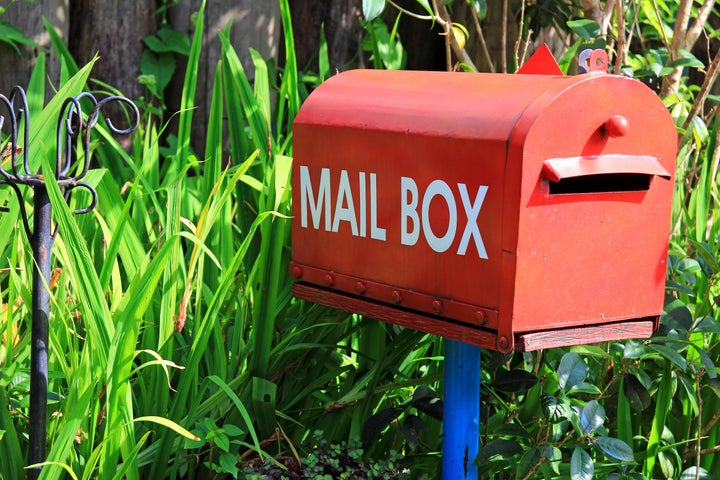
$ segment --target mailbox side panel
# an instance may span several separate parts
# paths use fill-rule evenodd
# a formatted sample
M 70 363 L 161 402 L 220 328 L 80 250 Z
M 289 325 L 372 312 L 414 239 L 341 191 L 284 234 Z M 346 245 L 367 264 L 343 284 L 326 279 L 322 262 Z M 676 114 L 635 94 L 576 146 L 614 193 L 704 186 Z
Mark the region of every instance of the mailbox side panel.
M 293 273 L 300 281 L 391 305 L 491 329 L 497 328 L 497 317 L 504 284 L 502 234 L 506 221 L 518 225 L 504 204 L 507 169 L 507 140 L 516 122 L 536 96 L 546 88 L 552 77 L 414 72 L 351 71 L 332 78 L 312 94 L 299 113 L 294 127 L 293 204 Z
M 669 114 L 658 98 L 641 83 L 622 77 L 603 75 L 583 77 L 542 107 L 542 112 L 528 123 L 524 143 L 511 146 L 512 153 L 522 152 L 522 181 L 517 249 L 516 276 L 512 323 L 516 333 L 608 324 L 622 320 L 656 317 L 662 312 L 673 180 L 652 174 L 626 175 L 625 171 L 644 171 L 654 161 L 652 171 L 664 171 L 671 177 L 675 168 L 676 132 Z M 586 167 L 593 174 L 573 179 L 572 188 L 560 190 L 543 173 L 543 165 L 549 158 L 559 165 L 570 161 Z M 610 168 L 597 177 L 602 165 L 616 166 L 617 175 Z M 624 126 L 617 130 L 617 121 Z
M 453 303 L 479 306 L 493 311 L 498 308 L 500 265 L 500 230 L 504 166 L 505 142 L 480 142 L 470 139 L 456 139 L 448 143 L 446 138 L 313 125 L 297 125 L 296 130 L 293 199 L 293 261 L 303 268 L 302 280 L 406 308 L 435 313 L 447 313 Z M 466 322 L 475 322 L 474 310 L 466 309 L 460 314 Z

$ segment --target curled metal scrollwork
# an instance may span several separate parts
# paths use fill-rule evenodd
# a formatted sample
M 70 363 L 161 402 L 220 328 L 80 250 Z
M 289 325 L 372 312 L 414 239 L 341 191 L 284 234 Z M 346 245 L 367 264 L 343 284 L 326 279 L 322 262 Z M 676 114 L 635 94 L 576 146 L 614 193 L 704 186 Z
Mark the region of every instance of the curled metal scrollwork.
M 119 106 L 112 113 L 122 112 L 125 117 L 126 128 L 117 127 L 107 116 L 105 120 L 106 127 L 112 135 L 126 135 L 132 133 L 139 125 L 139 112 L 137 106 L 127 98 L 120 96 L 108 96 L 98 101 L 91 93 L 83 92 L 74 97 L 67 98 L 62 105 L 58 118 L 56 132 L 56 156 L 54 176 L 63 193 L 65 199 L 68 203 L 74 189 L 81 188 L 88 192 L 91 196 L 89 205 L 75 210 L 76 215 L 91 212 L 97 204 L 97 193 L 94 187 L 83 180 L 89 171 L 92 154 L 90 133 L 100 120 L 102 109 L 114 103 Z M 39 165 L 33 170 L 31 166 L 30 121 L 28 103 L 25 91 L 17 85 L 8 96 L 0 94 L 0 126 L 1 133 L 8 123 L 10 131 L 2 138 L 3 143 L 7 140 L 5 148 L 0 155 L 0 185 L 9 185 L 18 198 L 22 220 L 27 234 L 31 236 L 28 219 L 20 186 L 44 186 L 47 173 Z M 8 211 L 7 206 L 0 206 L 0 211 Z M 33 163 L 41 163 L 38 159 Z

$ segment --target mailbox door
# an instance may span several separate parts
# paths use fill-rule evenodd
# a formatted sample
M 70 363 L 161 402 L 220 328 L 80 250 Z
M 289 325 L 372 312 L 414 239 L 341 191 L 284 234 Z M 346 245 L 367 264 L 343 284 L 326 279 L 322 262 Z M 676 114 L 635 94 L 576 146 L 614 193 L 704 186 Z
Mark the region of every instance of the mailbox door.
M 544 99 L 530 107 L 513 132 L 509 156 L 511 165 L 522 165 L 517 238 L 506 238 L 506 245 L 516 244 L 511 268 L 514 285 L 513 298 L 505 297 L 505 305 L 512 310 L 512 328 L 517 332 L 606 324 L 622 320 L 657 317 L 662 311 L 677 135 L 669 114 L 656 95 L 639 82 L 619 76 L 587 75 L 550 100 Z

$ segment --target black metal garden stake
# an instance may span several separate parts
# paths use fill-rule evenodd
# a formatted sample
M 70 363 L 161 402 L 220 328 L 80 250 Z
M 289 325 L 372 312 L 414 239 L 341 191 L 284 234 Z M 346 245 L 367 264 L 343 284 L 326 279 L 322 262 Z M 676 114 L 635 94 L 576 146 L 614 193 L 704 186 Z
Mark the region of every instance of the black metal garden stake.
M 44 172 L 40 166 L 31 169 L 29 160 L 32 146 L 29 141 L 30 121 L 26 95 L 22 87 L 15 87 L 8 98 L 0 93 L 0 101 L 8 113 L 7 117 L 0 115 L 0 133 L 8 120 L 10 131 L 6 138 L 7 145 L 0 159 L 0 185 L 8 185 L 18 197 L 21 217 L 25 231 L 32 245 L 34 263 L 32 299 L 29 448 L 28 461 L 30 465 L 44 462 L 46 458 L 46 428 L 48 381 L 48 354 L 51 254 L 51 250 L 56 231 L 52 224 L 52 209 L 46 185 L 46 176 L 52 173 L 67 203 L 74 189 L 83 188 L 91 194 L 91 201 L 87 207 L 75 210 L 76 215 L 90 212 L 97 205 L 97 193 L 93 186 L 82 180 L 89 170 L 91 154 L 90 145 L 90 132 L 97 123 L 102 107 L 113 102 L 126 105 L 128 128 L 116 128 L 108 118 L 105 123 L 112 134 L 123 135 L 133 132 L 139 123 L 139 112 L 134 103 L 122 96 L 111 96 L 98 101 L 90 93 L 83 93 L 65 100 L 59 114 L 56 133 L 56 159 L 54 172 Z M 33 191 L 33 229 L 30 228 L 21 186 L 31 187 Z M 41 467 L 29 468 L 28 478 L 32 480 L 39 478 Z M 9 158 L 11 162 L 9 172 L 4 165 Z M 91 110 L 86 114 L 82 109 L 83 104 Z M 18 164 L 18 156 L 22 155 L 22 162 Z M 10 211 L 4 205 L 0 211 Z M 17 140 L 22 130 L 22 141 Z M 81 148 L 82 156 L 77 153 Z

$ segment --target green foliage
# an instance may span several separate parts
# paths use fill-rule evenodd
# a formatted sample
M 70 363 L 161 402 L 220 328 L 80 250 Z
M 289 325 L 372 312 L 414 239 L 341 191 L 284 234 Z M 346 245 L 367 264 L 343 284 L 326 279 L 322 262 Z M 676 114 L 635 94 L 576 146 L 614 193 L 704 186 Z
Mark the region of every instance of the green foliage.
M 311 439 L 308 439 L 308 453 L 302 458 L 300 463 L 288 462 L 291 468 L 274 464 L 267 462 L 263 464 L 245 466 L 241 477 L 249 480 L 284 479 L 333 480 L 337 479 L 358 480 L 368 480 L 378 479 L 388 480 L 413 479 L 424 480 L 426 476 L 417 477 L 412 475 L 408 469 L 400 468 L 398 462 L 400 457 L 393 451 L 387 460 L 370 461 L 364 458 L 364 451 L 359 442 L 355 440 L 336 442 L 328 442 L 324 437 L 322 431 L 315 431 Z
M 429 416 L 437 420 L 442 420 L 442 401 L 434 390 L 426 386 L 419 386 L 413 392 L 412 396 L 398 406 L 383 408 L 371 416 L 364 425 L 361 437 L 363 444 L 367 445 L 374 441 L 389 425 L 399 423 L 401 433 L 405 440 L 410 451 L 416 451 L 420 444 L 419 435 L 422 431 L 427 429 L 427 425 L 417 413 L 421 413 Z M 401 416 L 402 422 L 398 423 Z
M 204 152 L 194 152 L 190 144 L 196 93 L 196 69 L 201 57 L 204 8 L 194 18 L 196 23 L 191 40 L 164 27 L 144 41 L 143 78 L 153 101 L 146 101 L 142 124 L 127 151 L 101 127 L 93 138 L 95 169 L 86 177 L 99 191 L 99 207 L 90 215 L 75 217 L 54 185 L 51 190 L 58 232 L 52 293 L 48 442 L 50 448 L 43 478 L 175 478 L 289 476 L 292 457 L 309 478 L 438 478 L 441 443 L 442 347 L 436 337 L 293 300 L 288 276 L 293 119 L 308 92 L 331 75 L 324 41 L 316 73 L 297 71 L 288 0 L 280 1 L 286 55 L 281 67 L 252 51 L 254 77 L 251 82 L 229 40 L 230 25 L 221 32 L 222 58 L 216 70 Z M 667 275 L 667 299 L 659 333 L 653 338 L 505 356 L 483 355 L 482 447 L 474 462 L 486 478 L 702 478 L 720 470 L 718 415 L 720 408 L 718 299 L 720 295 L 717 159 L 718 116 L 704 116 L 693 106 L 701 92 L 684 78 L 676 92 L 664 99 L 678 126 L 680 144 Z M 23 478 L 27 435 L 31 257 L 29 245 L 17 223 L 17 203 L 0 189 L 12 212 L 0 216 L 0 258 L 0 406 L 0 462 L 0 480 Z M 677 65 L 692 70 L 703 62 L 685 51 L 669 52 L 661 38 L 671 33 L 674 3 L 658 1 L 660 21 L 650 1 L 629 4 L 645 48 L 631 51 L 621 69 L 655 86 Z M 58 100 L 87 86 L 91 65 L 79 69 L 56 34 L 49 32 L 64 72 L 58 99 L 43 107 L 44 55 L 39 58 L 28 93 L 35 129 L 32 141 L 52 148 Z M 595 22 L 583 18 L 573 3 L 547 0 L 528 11 L 526 29 L 556 28 L 569 38 L 563 65 L 570 67 L 575 50 L 591 42 L 613 43 L 616 31 L 602 38 Z M 364 1 L 365 48 L 376 68 L 403 68 L 406 54 L 397 34 L 399 17 L 381 1 Z M 176 70 L 175 55 L 188 56 L 177 132 L 164 123 L 163 89 Z M 467 0 L 481 18 L 488 7 L 484 1 Z M 418 1 L 420 11 L 434 16 L 434 2 Z

